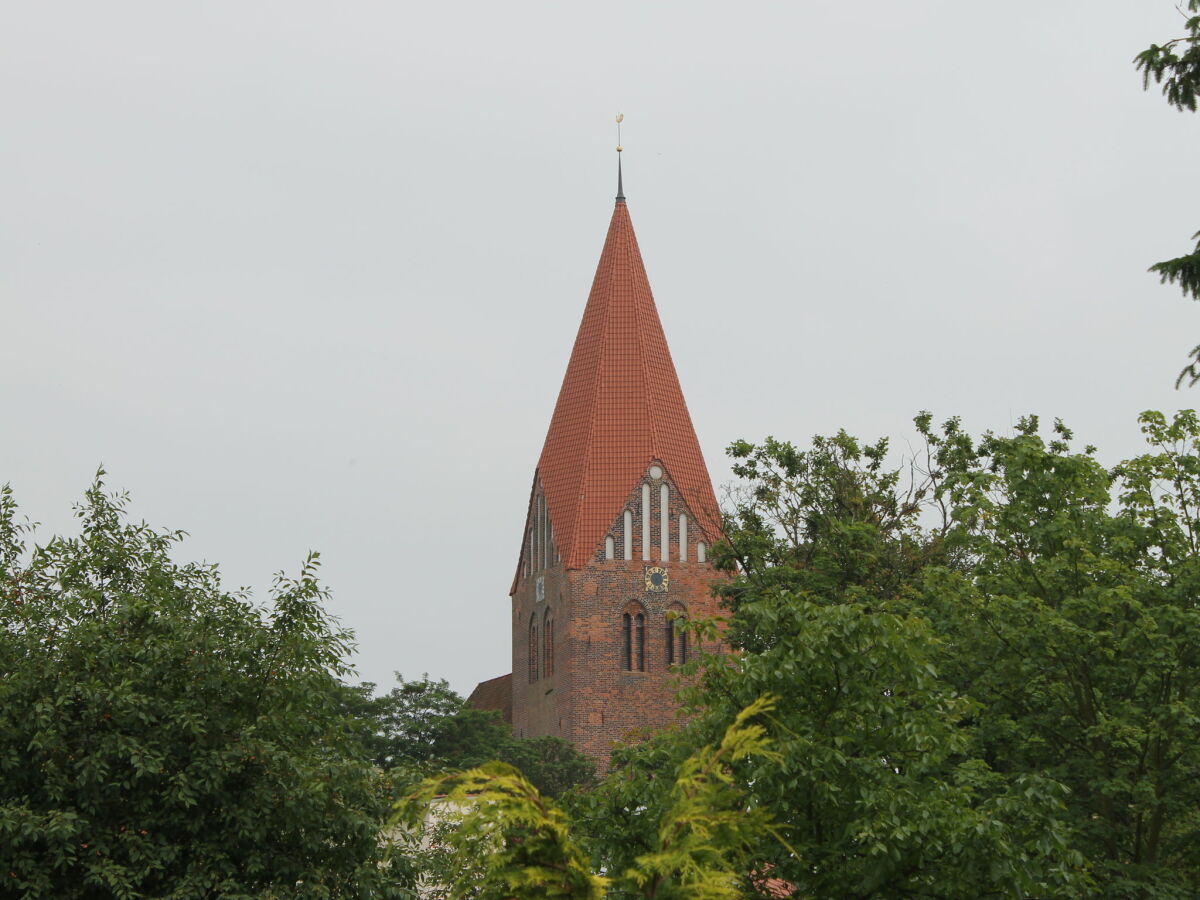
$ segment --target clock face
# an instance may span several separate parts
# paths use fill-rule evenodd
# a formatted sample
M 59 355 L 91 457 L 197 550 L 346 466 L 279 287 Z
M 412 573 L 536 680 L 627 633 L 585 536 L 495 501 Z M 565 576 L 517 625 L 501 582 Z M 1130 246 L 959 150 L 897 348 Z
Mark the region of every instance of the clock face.
M 654 566 L 645 568 L 645 590 L 649 592 L 667 592 L 669 583 L 669 575 L 668 570 L 664 567 Z

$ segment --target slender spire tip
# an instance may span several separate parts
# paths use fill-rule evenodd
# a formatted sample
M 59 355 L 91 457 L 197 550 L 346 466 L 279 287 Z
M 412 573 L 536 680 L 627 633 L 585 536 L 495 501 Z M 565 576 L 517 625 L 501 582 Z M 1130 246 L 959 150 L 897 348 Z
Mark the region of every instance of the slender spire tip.
M 623 148 L 621 141 L 621 126 L 624 116 L 620 113 L 616 116 L 617 132 L 618 140 L 616 150 L 618 154 L 618 191 L 615 199 L 619 203 L 625 203 L 625 198 L 623 190 L 623 182 L 621 160 L 621 155 Z

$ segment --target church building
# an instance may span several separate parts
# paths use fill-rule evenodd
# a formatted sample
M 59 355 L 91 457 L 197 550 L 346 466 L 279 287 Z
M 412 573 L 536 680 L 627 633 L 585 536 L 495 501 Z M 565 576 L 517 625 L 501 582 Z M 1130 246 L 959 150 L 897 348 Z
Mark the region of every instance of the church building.
M 504 710 L 519 738 L 549 735 L 565 738 L 605 769 L 612 745 L 636 729 L 643 732 L 671 724 L 675 714 L 672 669 L 695 652 L 695 637 L 677 626 L 689 617 L 716 614 L 709 587 L 717 577 L 707 555 L 719 532 L 718 507 L 658 315 L 626 203 L 619 164 L 617 200 L 579 330 L 534 475 L 511 595 L 512 673 L 479 685 L 471 698 L 474 705 Z

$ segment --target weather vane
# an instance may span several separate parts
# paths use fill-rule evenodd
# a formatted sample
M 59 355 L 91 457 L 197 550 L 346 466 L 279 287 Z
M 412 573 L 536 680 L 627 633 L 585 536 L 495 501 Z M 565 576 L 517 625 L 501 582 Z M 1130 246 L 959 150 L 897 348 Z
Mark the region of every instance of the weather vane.
M 616 149 L 618 153 L 622 152 L 623 148 L 621 144 L 621 124 L 624 117 L 622 113 L 617 113 L 616 119 L 618 139 L 618 143 Z

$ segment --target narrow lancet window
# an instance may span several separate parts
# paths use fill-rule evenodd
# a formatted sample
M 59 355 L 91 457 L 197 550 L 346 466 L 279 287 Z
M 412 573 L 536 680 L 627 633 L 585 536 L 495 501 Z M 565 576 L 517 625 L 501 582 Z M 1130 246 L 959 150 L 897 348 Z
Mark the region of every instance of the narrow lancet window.
M 635 600 L 626 605 L 621 621 L 620 651 L 622 669 L 626 671 L 645 671 L 646 661 L 645 643 L 646 639 L 646 619 L 644 607 Z
M 660 487 L 660 559 L 665 562 L 669 560 L 669 486 L 664 482 Z
M 554 673 L 554 645 L 553 620 L 548 609 L 543 617 L 543 653 L 542 668 L 545 677 L 551 677 Z
M 629 613 L 625 613 L 622 618 L 621 667 L 625 670 L 629 670 L 631 666 L 632 632 L 632 617 Z
M 631 510 L 626 509 L 624 513 L 624 527 L 623 531 L 624 547 L 624 554 L 623 558 L 627 560 L 632 560 L 633 556 L 633 518 Z
M 538 653 L 537 632 L 536 613 L 535 617 L 531 617 L 529 626 L 528 643 L 528 679 L 531 684 L 538 680 Z
M 688 537 L 688 522 L 686 514 L 679 515 L 679 534 L 678 541 L 680 561 L 687 561 L 688 557 L 687 547 Z
M 683 626 L 685 622 L 685 611 L 680 605 L 674 605 L 668 611 L 665 632 L 665 644 L 667 665 L 684 664 L 687 660 L 687 633 Z
M 605 560 L 611 560 L 615 558 L 615 542 L 613 536 L 610 535 L 605 538 Z
M 650 487 L 649 483 L 643 483 L 642 488 L 641 518 L 642 524 L 642 558 L 647 561 L 651 559 L 651 529 L 650 518 L 651 510 Z
M 706 547 L 704 542 L 698 542 L 697 547 L 697 561 L 702 563 L 706 562 Z

